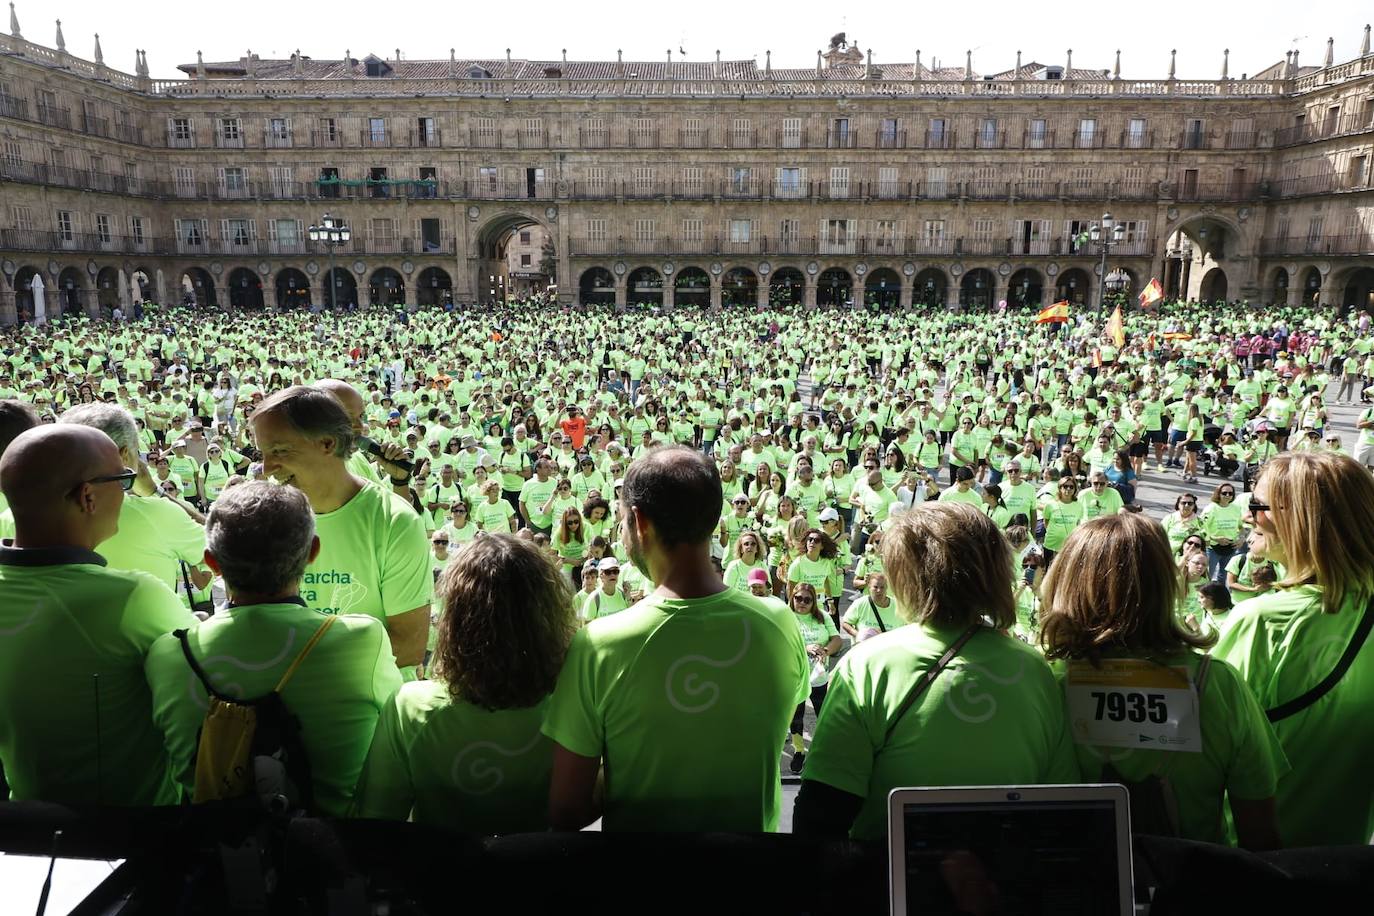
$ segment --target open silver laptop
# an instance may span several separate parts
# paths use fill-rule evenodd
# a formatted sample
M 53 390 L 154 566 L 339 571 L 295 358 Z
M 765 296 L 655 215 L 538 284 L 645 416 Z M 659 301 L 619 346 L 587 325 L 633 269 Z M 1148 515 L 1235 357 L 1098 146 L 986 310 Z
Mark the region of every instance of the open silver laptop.
M 1053 914 L 1065 916 L 1133 913 L 1133 884 L 1128 794 L 1121 785 L 961 787 L 894 789 L 889 796 L 889 837 L 891 912 L 895 914 Z

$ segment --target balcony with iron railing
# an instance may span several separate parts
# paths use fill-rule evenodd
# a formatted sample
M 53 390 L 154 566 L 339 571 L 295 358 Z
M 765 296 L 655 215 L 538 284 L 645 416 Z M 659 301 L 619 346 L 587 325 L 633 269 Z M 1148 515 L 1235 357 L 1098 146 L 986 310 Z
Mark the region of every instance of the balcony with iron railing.
M 1278 129 L 1275 133 L 1274 147 L 1285 147 L 1347 137 L 1374 131 L 1374 103 L 1366 102 L 1363 110 L 1345 114 L 1337 118 L 1330 118 Z
M 88 135 L 106 138 L 113 138 L 109 120 L 83 113 L 82 120 L 82 132 Z
M 1267 256 L 1374 256 L 1374 233 L 1352 233 L 1339 235 L 1315 235 L 1262 238 L 1260 245 L 1260 255 Z
M 169 254 L 171 247 L 167 239 L 158 239 L 148 236 L 125 236 L 97 233 L 63 232 L 20 229 L 0 229 L 0 249 L 16 251 L 64 251 Z
M 26 99 L 16 97 L 8 95 L 0 95 L 0 117 L 24 120 L 28 120 L 28 103 Z
M 1039 239 L 965 236 L 899 237 L 872 236 L 847 238 L 754 236 L 747 239 L 732 239 L 727 235 L 714 235 L 700 239 L 685 240 L 664 236 L 651 239 L 574 237 L 570 242 L 570 254 L 576 257 L 591 257 L 658 254 L 665 255 L 791 255 L 802 256 L 835 255 L 877 257 L 944 256 L 953 257 L 1099 257 L 1099 250 L 1091 245 L 1075 250 L 1067 238 Z M 1150 257 L 1154 253 L 1150 240 L 1131 240 L 1112 245 L 1112 257 Z
M 71 129 L 72 120 L 70 110 L 46 104 L 40 102 L 37 107 L 37 119 L 39 123 L 66 129 Z

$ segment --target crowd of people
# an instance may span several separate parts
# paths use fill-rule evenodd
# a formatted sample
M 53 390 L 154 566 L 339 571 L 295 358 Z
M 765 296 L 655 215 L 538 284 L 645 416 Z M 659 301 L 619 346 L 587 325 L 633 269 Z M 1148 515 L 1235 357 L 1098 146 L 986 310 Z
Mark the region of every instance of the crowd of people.
M 782 767 L 801 777 L 794 829 L 872 839 L 884 832 L 886 792 L 897 785 L 1125 782 L 1139 826 L 1188 838 L 1258 847 L 1367 842 L 1374 831 L 1374 782 L 1362 760 L 1374 746 L 1374 649 L 1363 648 L 1374 608 L 1374 335 L 1367 313 L 1170 303 L 1128 316 L 1124 343 L 1086 317 L 1040 326 L 1027 314 L 628 311 L 540 306 L 231 316 L 152 307 L 132 322 L 63 321 L 3 331 L 0 419 L 0 759 L 12 799 L 152 806 L 206 799 L 211 725 L 233 701 L 277 695 L 298 721 L 309 778 L 272 798 L 332 815 L 405 819 L 491 834 L 542 829 L 777 830 Z M 1154 519 L 1139 492 L 1154 479 L 1183 486 L 1171 512 Z M 1149 721 L 1160 746 L 1123 745 L 1123 729 Z M 1330 406 L 1361 402 L 1354 429 L 1339 429 Z

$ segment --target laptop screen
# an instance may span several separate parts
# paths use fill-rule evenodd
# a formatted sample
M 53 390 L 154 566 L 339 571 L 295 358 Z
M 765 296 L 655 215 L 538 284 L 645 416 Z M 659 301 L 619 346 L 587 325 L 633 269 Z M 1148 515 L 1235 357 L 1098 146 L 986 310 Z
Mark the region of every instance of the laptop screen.
M 1116 805 L 1110 798 L 1062 800 L 1008 800 L 1021 794 L 1008 791 L 1000 802 L 907 803 L 902 806 L 906 912 L 921 915 L 966 913 L 995 914 L 1099 914 L 1119 912 L 1123 898 Z

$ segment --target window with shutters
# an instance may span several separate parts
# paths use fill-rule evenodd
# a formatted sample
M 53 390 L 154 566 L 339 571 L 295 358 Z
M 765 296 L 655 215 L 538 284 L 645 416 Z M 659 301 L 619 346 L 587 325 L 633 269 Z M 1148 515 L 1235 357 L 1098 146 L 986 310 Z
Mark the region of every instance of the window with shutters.
M 1134 166 L 1123 169 L 1122 186 L 1123 190 L 1137 192 L 1143 189 L 1145 185 L 1145 167 Z
M 895 198 L 901 196 L 901 190 L 898 176 L 900 171 L 895 167 L 880 167 L 878 171 L 878 197 L 883 198 Z
M 649 166 L 635 166 L 632 171 L 633 186 L 635 194 L 639 196 L 647 196 L 653 192 L 655 169 Z
M 1027 148 L 1034 149 L 1044 148 L 1047 141 L 1047 122 L 1042 117 L 1028 120 L 1025 138 L 1025 144 Z
M 396 239 L 395 222 L 392 218 L 372 218 L 369 223 L 369 239 L 378 246 L 379 250 L 389 250 Z
M 293 169 L 288 166 L 274 166 L 269 168 L 269 179 L 272 196 L 279 199 L 293 196 Z
M 14 205 L 12 208 L 12 220 L 15 229 L 23 231 L 32 230 L 33 226 L 31 206 L 23 205 Z
M 1097 119 L 1084 118 L 1079 120 L 1076 135 L 1076 147 L 1081 148 L 1093 148 L 1097 141 Z
M 4 164 L 12 169 L 17 169 L 22 163 L 22 149 L 20 143 L 15 140 L 5 140 L 3 147 Z
M 922 240 L 926 249 L 931 252 L 939 252 L 944 250 L 945 242 L 945 220 L 924 220 Z
M 1126 220 L 1119 223 L 1124 227 L 1125 234 L 1123 241 L 1127 244 L 1144 244 L 1149 237 L 1150 220 Z
M 683 142 L 685 146 L 698 147 L 703 146 L 705 139 L 705 131 L 703 118 L 686 118 L 683 123 Z
M 879 146 L 883 148 L 896 148 L 902 145 L 900 138 L 900 121 L 896 118 L 882 118 L 879 125 L 878 136 Z
M 302 250 L 303 242 L 299 221 L 292 219 L 273 219 L 268 222 L 269 234 L 269 241 L 272 245 L 275 253 L 294 253 Z
M 874 220 L 872 224 L 872 240 L 875 252 L 893 254 L 897 249 L 899 235 L 898 220 Z
M 589 117 L 585 119 L 583 139 L 586 146 L 600 147 L 606 144 L 606 131 L 605 122 L 602 117 Z
M 632 119 L 632 133 L 633 141 L 636 146 L 649 146 L 653 144 L 654 138 L 654 123 L 652 118 L 642 117 Z
M 339 130 L 337 118 L 327 117 L 320 118 L 320 136 L 321 142 L 328 144 L 336 144 L 339 139 Z
M 498 139 L 498 131 L 496 119 L 488 117 L 478 117 L 476 121 L 476 147 L 496 147 Z
M 175 224 L 179 246 L 182 250 L 203 248 L 205 244 L 205 219 L 176 219 Z
M 846 167 L 830 167 L 829 192 L 828 196 L 832 199 L 844 199 L 850 196 L 850 169 Z
M 1049 253 L 1052 224 L 1048 219 L 1021 219 L 1013 221 L 1012 227 L 1013 239 L 1013 254 L 1022 255 L 1044 255 Z
M 996 185 L 998 169 L 992 166 L 980 166 L 974 170 L 974 185 L 977 192 L 983 195 L 989 194 Z
M 1316 250 L 1319 247 L 1323 232 L 1324 224 L 1324 216 L 1319 214 L 1310 217 L 1307 235 L 1308 251 Z
M 125 162 L 123 166 L 123 173 L 127 190 L 131 193 L 138 193 L 140 184 L 139 173 L 139 165 L 135 162 Z
M 95 215 L 95 228 L 98 241 L 102 244 L 107 245 L 111 243 L 112 239 L 110 224 L 110 215 L 101 213 Z
M 728 221 L 728 235 L 730 243 L 746 243 L 751 241 L 752 231 L 752 221 L 748 219 L 732 219 Z
M 606 167 L 589 167 L 587 170 L 587 183 L 589 193 L 596 196 L 606 193 L 608 182 L 608 171 Z
M 53 148 L 50 152 L 50 162 L 54 169 L 59 170 L 64 170 L 67 166 L 67 153 L 61 149 Z
M 645 243 L 650 243 L 656 241 L 656 220 L 652 219 L 636 219 L 634 222 L 634 238 L 636 242 Z
M 979 139 L 979 146 L 985 148 L 991 148 L 998 145 L 999 126 L 996 118 L 983 118 L 980 123 L 978 141 Z
M 800 148 L 802 144 L 802 122 L 800 118 L 784 118 L 782 122 L 782 148 Z
M 700 194 L 704 188 L 704 170 L 700 167 L 685 167 L 683 170 L 683 192 L 687 194 Z
M 524 118 L 524 134 L 526 139 L 531 145 L 538 142 L 542 141 L 544 130 L 542 118 Z
M 857 233 L 857 221 L 850 219 L 822 219 L 821 224 L 821 253 L 838 254 L 853 254 Z
M 291 131 L 289 118 L 269 118 L 267 124 L 266 138 L 268 147 L 283 148 L 291 146 Z
M 253 234 L 250 220 L 239 218 L 223 219 L 222 234 L 226 247 L 232 250 L 246 250 L 251 246 L 253 239 Z
M 779 224 L 779 239 L 783 244 L 795 246 L 800 240 L 800 219 L 782 219 Z
M 731 122 L 732 147 L 748 147 L 753 145 L 752 134 L 752 124 L 750 119 L 742 118 L 734 118 Z
M 56 213 L 56 229 L 59 240 L 65 242 L 71 242 L 75 239 L 76 223 L 75 214 L 71 211 L 59 209 Z
M 246 169 L 242 167 L 227 167 L 219 170 L 219 177 L 220 189 L 226 197 L 240 197 L 247 196 L 248 185 L 246 175 Z
M 169 146 L 177 148 L 188 148 L 194 146 L 194 137 L 192 123 L 189 118 L 180 117 L 169 119 Z
M 944 167 L 927 167 L 924 196 L 931 198 L 943 198 L 947 196 L 948 169 Z
M 704 228 L 703 227 L 703 220 L 699 218 L 684 218 L 681 223 L 681 231 L 682 241 L 689 242 L 700 243 L 703 239 Z
M 605 241 L 607 238 L 607 220 L 603 218 L 593 218 L 586 221 L 588 239 L 594 241 Z
M 749 194 L 753 186 L 752 175 L 752 168 L 736 166 L 730 169 L 730 191 L 735 194 Z
M 1032 166 L 1026 168 L 1024 184 L 1026 192 L 1037 194 L 1043 191 L 1045 186 L 1047 170 L 1044 166 Z
M 927 146 L 931 148 L 943 148 L 946 144 L 947 131 L 946 130 L 947 123 L 945 119 L 941 118 L 933 118 L 929 120 L 927 136 Z
M 1091 189 L 1095 173 L 1094 168 L 1081 166 L 1072 168 L 1070 175 L 1070 182 L 1071 186 L 1075 191 L 1082 192 L 1086 192 Z
M 971 236 L 974 241 L 981 244 L 986 245 L 992 242 L 995 232 L 995 220 L 988 218 L 974 218 L 971 223 Z
M 140 216 L 130 216 L 130 234 L 132 242 L 138 246 L 144 245 L 145 239 L 144 219 Z
M 174 185 L 177 196 L 184 197 L 191 197 L 196 195 L 196 181 L 193 167 L 174 167 Z
M 478 184 L 479 192 L 489 194 L 495 194 L 499 188 L 499 167 L 478 167 Z
M 240 119 L 233 117 L 223 117 L 218 119 L 217 126 L 217 136 L 220 147 L 239 148 L 243 147 L 243 138 Z
M 1144 148 L 1147 144 L 1147 121 L 1142 118 L 1133 118 L 1128 121 L 1125 140 L 1127 148 Z
M 1368 155 L 1360 155 L 1351 157 L 1348 169 L 1347 186 L 1352 189 L 1361 188 L 1365 185 L 1368 173 Z
M 368 140 L 370 145 L 375 146 L 385 146 L 387 142 L 387 123 L 385 118 L 381 117 L 370 117 L 368 120 Z
M 804 194 L 803 187 L 804 183 L 803 174 L 804 170 L 798 167 L 781 167 L 776 170 L 775 177 L 775 196 L 782 198 L 801 198 Z

